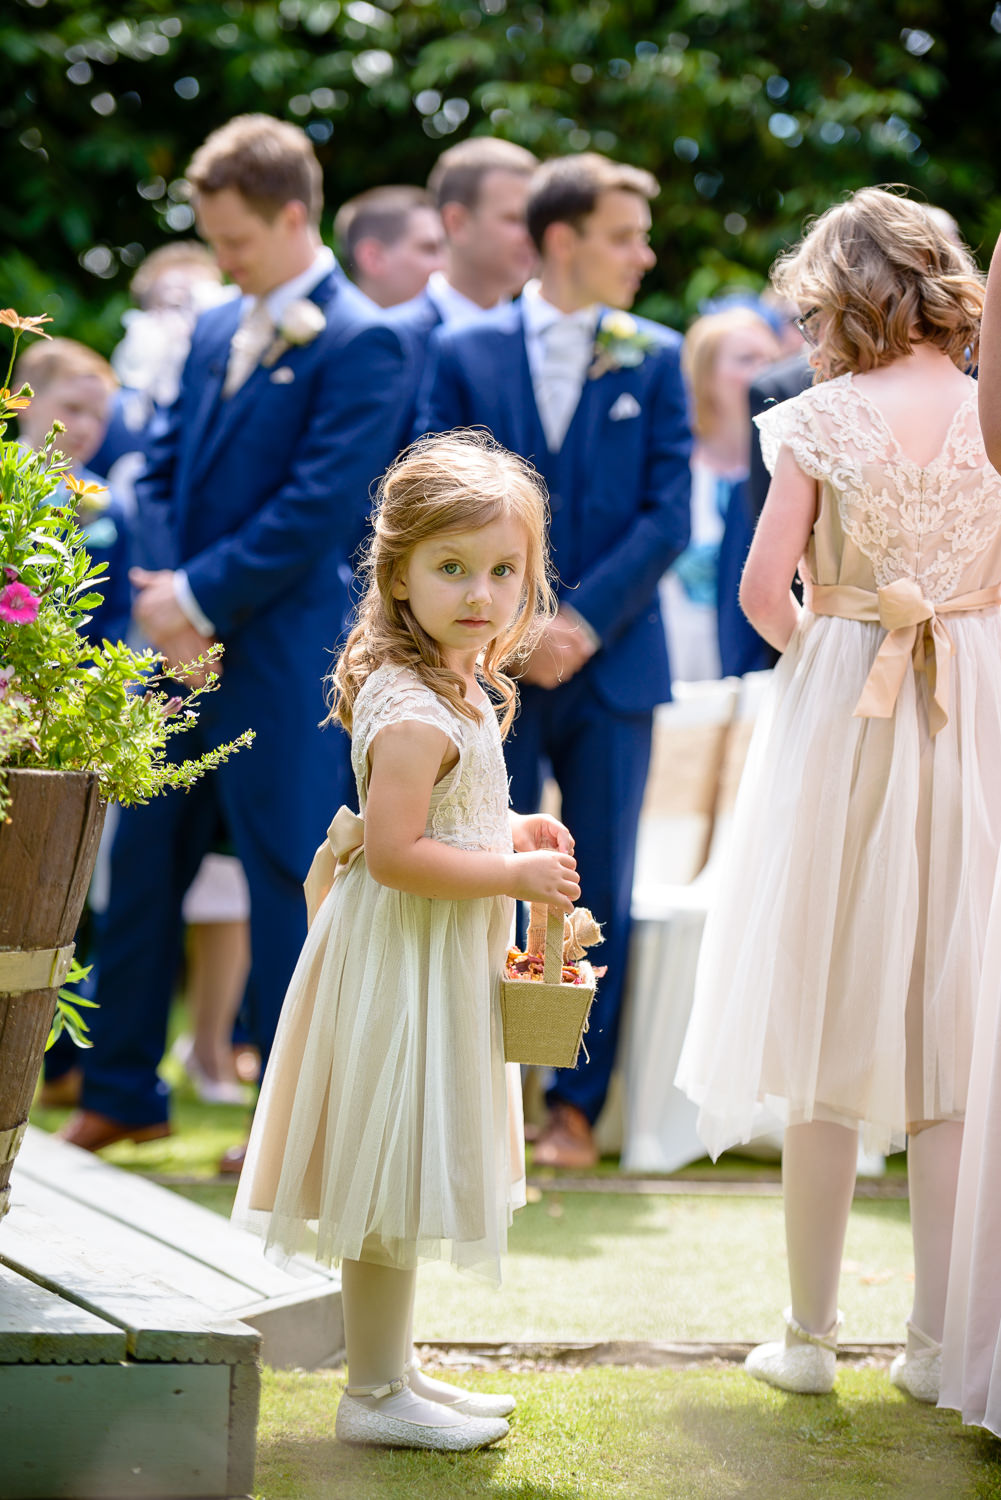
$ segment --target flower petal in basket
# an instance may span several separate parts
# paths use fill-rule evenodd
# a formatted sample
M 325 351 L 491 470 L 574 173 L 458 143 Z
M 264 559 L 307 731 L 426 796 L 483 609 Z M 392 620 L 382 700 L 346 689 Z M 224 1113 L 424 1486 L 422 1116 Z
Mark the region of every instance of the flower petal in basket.
M 546 1066 L 575 1067 L 595 990 L 594 971 L 586 961 L 579 962 L 580 983 L 562 983 L 564 919 L 558 908 L 548 908 L 545 927 L 545 971 L 543 981 L 505 978 L 501 981 L 501 1000 L 505 1055 L 506 1061 Z M 537 930 L 538 909 L 533 907 L 531 928 Z

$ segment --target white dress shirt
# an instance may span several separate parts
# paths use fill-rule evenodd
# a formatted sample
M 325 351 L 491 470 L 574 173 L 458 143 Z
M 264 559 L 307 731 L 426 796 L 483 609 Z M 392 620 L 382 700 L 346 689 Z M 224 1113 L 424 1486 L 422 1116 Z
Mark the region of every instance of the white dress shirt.
M 312 262 L 307 269 L 271 291 L 263 299 L 274 326 L 279 327 L 284 312 L 292 302 L 306 298 L 336 266 L 336 260 L 332 251 L 327 246 L 319 246 Z M 214 636 L 215 628 L 197 602 L 183 568 L 174 572 L 173 585 L 175 598 L 182 611 L 198 633 L 206 637 Z M 241 308 L 241 323 L 258 299 L 244 296 Z
M 461 327 L 481 317 L 493 308 L 485 308 L 452 286 L 441 271 L 435 271 L 430 276 L 426 288 L 428 296 L 441 316 L 443 323 L 451 328 Z M 510 299 L 501 298 L 494 306 L 499 307 L 508 303 Z

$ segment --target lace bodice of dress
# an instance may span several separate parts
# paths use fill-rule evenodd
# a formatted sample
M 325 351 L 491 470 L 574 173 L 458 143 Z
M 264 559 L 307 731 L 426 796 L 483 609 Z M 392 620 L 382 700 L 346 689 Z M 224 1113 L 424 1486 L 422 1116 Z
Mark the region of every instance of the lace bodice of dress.
M 807 557 L 807 569 L 815 582 L 878 589 L 902 577 L 916 580 L 928 600 L 939 601 L 1000 582 L 1001 478 L 986 460 L 978 421 L 975 383 L 955 413 L 941 449 L 931 462 L 922 466 L 904 456 L 884 416 L 847 374 L 809 389 L 757 417 L 764 460 L 773 472 L 780 447 L 789 446 L 799 466 L 821 483 L 821 505 Z
M 498 851 L 511 849 L 508 786 L 498 724 L 493 708 L 485 703 L 479 725 L 455 713 L 407 668 L 389 665 L 378 668 L 366 681 L 354 704 L 351 754 L 360 807 L 364 814 L 368 780 L 368 749 L 379 730 L 392 723 L 414 721 L 438 727 L 452 740 L 459 752 L 459 760 L 433 789 L 425 835 L 458 848 Z

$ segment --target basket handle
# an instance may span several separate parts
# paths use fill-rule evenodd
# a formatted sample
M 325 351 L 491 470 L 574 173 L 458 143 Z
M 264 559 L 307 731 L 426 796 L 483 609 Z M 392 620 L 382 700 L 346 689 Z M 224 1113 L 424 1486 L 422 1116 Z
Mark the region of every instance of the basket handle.
M 558 984 L 562 981 L 563 958 L 564 916 L 558 907 L 533 902 L 530 906 L 530 917 L 527 947 L 529 952 L 542 953 L 544 957 L 544 982 L 548 984 Z

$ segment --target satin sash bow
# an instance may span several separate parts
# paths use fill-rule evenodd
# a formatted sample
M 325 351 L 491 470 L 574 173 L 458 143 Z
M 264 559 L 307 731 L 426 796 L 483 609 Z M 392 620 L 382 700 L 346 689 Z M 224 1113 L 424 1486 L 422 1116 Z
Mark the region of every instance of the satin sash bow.
M 933 737 L 947 722 L 951 660 L 955 648 L 940 616 L 1001 607 L 1001 584 L 933 603 L 924 597 L 916 580 L 900 579 L 874 592 L 845 585 L 812 585 L 807 598 L 807 606 L 815 615 L 834 616 L 879 624 L 887 631 L 854 711 L 856 717 L 891 718 L 909 664 L 927 674 L 929 683 L 929 728 Z
M 343 804 L 330 823 L 325 840 L 316 851 L 303 887 L 306 899 L 308 925 L 311 925 L 317 911 L 338 877 L 343 875 L 364 849 L 364 819 Z

